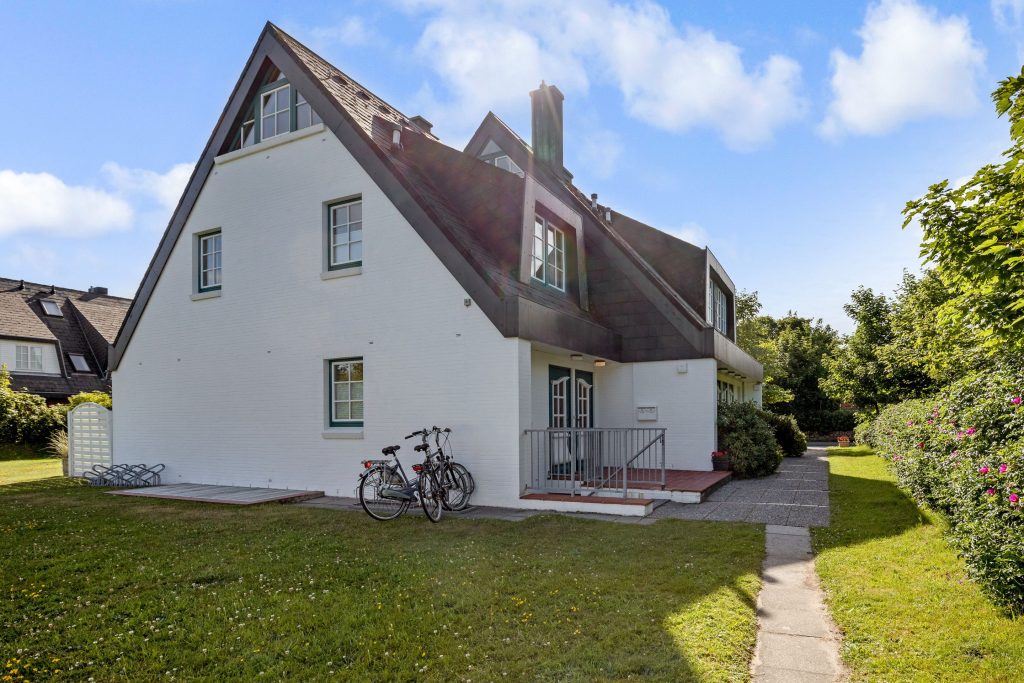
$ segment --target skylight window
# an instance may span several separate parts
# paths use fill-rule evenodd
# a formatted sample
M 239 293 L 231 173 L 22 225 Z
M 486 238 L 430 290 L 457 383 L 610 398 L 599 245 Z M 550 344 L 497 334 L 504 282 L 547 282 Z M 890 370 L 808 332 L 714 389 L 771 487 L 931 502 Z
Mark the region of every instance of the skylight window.
M 75 371 L 85 373 L 91 372 L 91 369 L 86 358 L 83 354 L 73 353 L 69 353 L 69 357 Z
M 55 317 L 63 317 L 63 314 L 58 304 L 52 300 L 42 300 L 41 304 L 44 311 L 47 315 Z

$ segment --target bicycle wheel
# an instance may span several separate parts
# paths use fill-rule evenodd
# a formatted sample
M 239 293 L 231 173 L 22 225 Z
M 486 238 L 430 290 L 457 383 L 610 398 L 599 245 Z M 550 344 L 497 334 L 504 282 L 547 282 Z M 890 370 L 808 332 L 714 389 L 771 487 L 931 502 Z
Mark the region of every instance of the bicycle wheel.
M 460 511 L 468 507 L 471 492 L 470 488 L 470 484 L 460 469 L 448 465 L 444 469 L 443 479 L 447 494 L 445 502 L 445 508 L 452 511 Z
M 398 500 L 381 497 L 381 491 L 386 488 L 401 488 L 401 478 L 383 468 L 378 467 L 367 472 L 361 479 L 358 491 L 359 502 L 368 515 L 379 521 L 388 521 L 397 518 L 407 510 L 410 504 L 409 500 Z
M 451 462 L 450 467 L 458 471 L 465 480 L 468 487 L 467 497 L 475 491 L 475 481 L 469 470 L 462 464 L 455 462 Z
M 436 485 L 432 473 L 424 471 L 418 482 L 420 503 L 424 513 L 430 521 L 435 523 L 440 521 L 442 515 L 443 505 L 443 489 Z

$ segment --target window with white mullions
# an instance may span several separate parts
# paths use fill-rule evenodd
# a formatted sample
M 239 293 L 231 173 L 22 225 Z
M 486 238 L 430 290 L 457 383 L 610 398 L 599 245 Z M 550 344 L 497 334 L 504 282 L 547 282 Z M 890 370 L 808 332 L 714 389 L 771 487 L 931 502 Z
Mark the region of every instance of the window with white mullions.
M 43 370 L 42 347 L 34 346 L 18 345 L 16 348 L 15 369 L 24 371 L 35 372 L 40 372 Z
M 222 236 L 220 232 L 199 236 L 199 292 L 220 289 L 222 282 Z
M 345 359 L 330 361 L 330 425 L 335 427 L 344 426 L 363 426 L 364 414 L 363 381 L 363 359 Z
M 296 131 L 323 122 L 318 114 L 313 110 L 302 94 L 297 92 L 296 95 Z
M 576 428 L 588 428 L 592 426 L 591 413 L 591 398 L 592 384 L 581 378 L 577 378 L 576 389 Z
M 352 200 L 329 206 L 329 227 L 329 258 L 328 265 L 330 269 L 337 269 L 361 265 L 363 236 L 362 231 L 362 207 L 361 200 Z
M 539 216 L 535 220 L 531 261 L 531 270 L 533 278 L 559 290 L 565 291 L 566 267 L 566 239 L 563 231 L 553 226 L 545 219 Z
M 568 397 L 569 377 L 565 376 L 553 381 L 551 385 L 551 427 L 558 429 L 568 428 Z
M 263 93 L 260 97 L 260 139 L 265 140 L 291 131 L 291 86 L 286 84 Z

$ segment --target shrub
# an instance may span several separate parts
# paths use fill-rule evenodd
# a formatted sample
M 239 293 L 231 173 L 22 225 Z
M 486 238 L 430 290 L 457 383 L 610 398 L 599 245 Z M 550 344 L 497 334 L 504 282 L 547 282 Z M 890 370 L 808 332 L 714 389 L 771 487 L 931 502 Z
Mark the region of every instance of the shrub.
M 949 522 L 949 540 L 964 559 L 968 572 L 994 601 L 1014 613 L 1024 613 L 1024 431 L 1024 366 L 1007 364 L 1001 368 L 967 375 L 930 399 L 912 400 L 884 408 L 870 425 L 858 431 L 890 463 L 898 480 L 918 501 L 942 513 Z
M 775 437 L 773 429 L 764 416 L 764 412 L 751 403 L 741 402 L 737 403 L 720 403 L 718 409 L 718 422 L 719 448 L 729 452 L 733 470 L 739 477 L 760 477 L 769 475 L 777 469 L 783 458 L 783 453 Z
M 785 456 L 796 457 L 802 456 L 807 449 L 807 438 L 800 429 L 794 416 L 776 414 L 769 411 L 762 411 L 762 415 L 771 426 L 777 441 Z
M 81 404 L 90 402 L 98 404 L 108 409 L 112 409 L 112 399 L 111 395 L 105 392 L 81 392 L 70 397 L 65 407 L 67 412 Z
M 58 429 L 51 433 L 47 443 L 47 450 L 53 457 L 60 458 L 62 462 L 62 466 L 64 475 L 68 474 L 69 443 L 67 430 L 63 429 Z
M 5 366 L 0 366 L 0 443 L 23 444 L 44 444 L 52 432 L 64 426 L 64 411 L 59 407 L 47 406 L 45 399 L 37 395 L 11 390 L 10 385 L 10 376 Z

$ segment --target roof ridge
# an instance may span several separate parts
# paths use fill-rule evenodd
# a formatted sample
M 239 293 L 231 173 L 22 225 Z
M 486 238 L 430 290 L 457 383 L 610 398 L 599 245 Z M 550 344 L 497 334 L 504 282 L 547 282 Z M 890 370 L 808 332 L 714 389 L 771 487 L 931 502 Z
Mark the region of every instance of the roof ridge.
M 56 285 L 52 283 L 42 283 L 34 282 L 22 279 L 10 278 L 4 276 L 0 276 L 0 283 L 9 282 L 13 284 L 19 284 L 23 283 L 26 287 L 43 288 L 53 288 L 58 291 L 71 292 L 79 294 L 95 294 L 98 296 L 111 299 L 118 299 L 131 302 L 132 298 L 118 296 L 109 294 L 97 294 L 94 292 Z
M 333 76 L 339 75 L 379 105 L 383 105 L 400 117 L 402 123 L 409 123 L 411 118 L 401 110 L 390 103 L 373 91 L 326 59 L 317 52 L 271 22 L 268 22 L 268 27 L 282 43 L 287 43 L 294 50 L 306 53 L 325 67 L 334 72 L 329 78 L 319 78 L 323 81 L 331 80 Z

